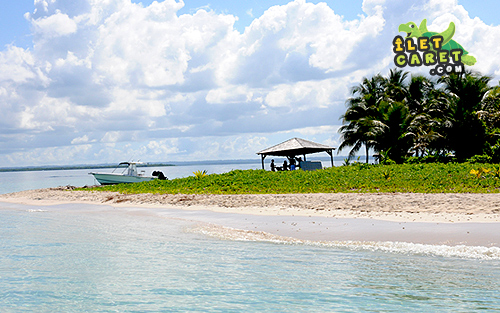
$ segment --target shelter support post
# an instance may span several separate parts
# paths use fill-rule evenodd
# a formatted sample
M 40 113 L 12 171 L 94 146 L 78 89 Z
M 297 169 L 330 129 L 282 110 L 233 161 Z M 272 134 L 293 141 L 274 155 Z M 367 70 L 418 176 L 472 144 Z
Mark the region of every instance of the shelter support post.
M 331 159 L 331 167 L 332 167 L 334 166 L 333 161 L 333 152 L 334 151 L 330 150 L 325 151 L 330 155 Z
M 264 160 L 266 157 L 267 156 L 262 154 L 261 157 L 262 165 L 262 169 L 265 169 L 264 162 Z

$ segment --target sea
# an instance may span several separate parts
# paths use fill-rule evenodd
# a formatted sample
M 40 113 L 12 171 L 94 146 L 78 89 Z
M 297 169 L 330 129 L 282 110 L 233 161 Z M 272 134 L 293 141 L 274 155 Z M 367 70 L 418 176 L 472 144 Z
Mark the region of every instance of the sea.
M 292 237 L 271 236 L 263 232 L 253 232 L 204 223 L 196 219 L 197 212 L 179 214 L 175 210 L 165 211 L 78 204 L 32 206 L 0 202 L 0 312 L 477 312 L 500 312 L 500 249 L 496 247 L 429 245 L 395 242 L 352 242 L 299 240 Z M 0 193 L 31 189 L 71 185 L 78 186 L 95 184 L 88 170 L 0 172 Z M 170 178 L 188 176 L 198 169 L 218 173 L 234 169 L 260 168 L 260 164 L 166 167 L 161 170 Z

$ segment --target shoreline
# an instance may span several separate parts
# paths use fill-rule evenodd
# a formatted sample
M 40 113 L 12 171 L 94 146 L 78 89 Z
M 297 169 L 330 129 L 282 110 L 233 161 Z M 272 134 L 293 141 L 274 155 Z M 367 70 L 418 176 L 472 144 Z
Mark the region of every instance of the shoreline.
M 402 222 L 425 222 L 456 223 L 460 222 L 491 223 L 500 222 L 500 194 L 426 194 L 404 193 L 357 193 L 307 194 L 249 194 L 227 195 L 199 194 L 121 194 L 116 192 L 84 191 L 71 190 L 74 187 L 58 187 L 23 191 L 7 194 L 0 194 L 0 201 L 30 205 L 52 205 L 70 203 L 99 204 L 110 205 L 118 207 L 133 207 L 137 206 L 154 208 L 171 207 L 187 210 L 198 210 L 203 209 L 223 213 L 235 213 L 257 215 L 299 216 L 308 216 L 346 218 L 363 218 Z
M 97 211 L 110 209 L 129 214 L 151 214 L 166 218 L 181 218 L 195 223 L 203 223 L 200 227 L 206 234 L 217 237 L 224 231 L 224 239 L 242 240 L 241 235 L 259 236 L 265 239 L 269 235 L 316 241 L 403 242 L 419 244 L 500 247 L 500 195 L 494 194 L 330 194 L 232 195 L 164 195 L 144 194 L 126 195 L 113 192 L 78 191 L 68 187 L 60 187 L 26 191 L 0 195 L 0 209 L 16 203 L 19 207 L 29 206 L 35 208 L 29 210 L 36 211 L 41 209 L 60 210 L 61 205 L 70 205 L 71 210 L 77 211 L 81 208 L 97 208 Z

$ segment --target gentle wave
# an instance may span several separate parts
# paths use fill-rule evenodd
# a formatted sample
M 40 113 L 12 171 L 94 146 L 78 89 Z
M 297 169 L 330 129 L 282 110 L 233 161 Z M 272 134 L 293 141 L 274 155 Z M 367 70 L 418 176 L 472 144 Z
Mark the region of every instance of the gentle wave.
M 47 210 L 39 209 L 29 209 L 26 211 L 30 213 L 43 212 L 48 212 Z
M 254 241 L 267 242 L 279 244 L 298 244 L 322 247 L 345 248 L 352 250 L 381 251 L 390 253 L 409 254 L 433 256 L 450 257 L 470 259 L 491 260 L 500 260 L 500 247 L 471 246 L 459 245 L 454 246 L 442 245 L 435 245 L 401 242 L 349 241 L 321 241 L 303 240 L 290 237 L 281 236 L 261 231 L 256 231 L 244 230 L 215 225 L 198 225 L 188 230 L 188 232 L 197 233 L 224 240 L 241 241 Z

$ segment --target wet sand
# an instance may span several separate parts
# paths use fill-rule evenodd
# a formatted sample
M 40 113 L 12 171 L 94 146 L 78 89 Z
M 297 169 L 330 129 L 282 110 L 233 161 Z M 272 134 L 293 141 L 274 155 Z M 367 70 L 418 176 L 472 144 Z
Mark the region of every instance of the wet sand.
M 65 187 L 25 191 L 11 194 L 0 195 L 1 207 L 9 207 L 8 203 L 28 206 L 34 209 L 49 207 L 57 207 L 62 204 L 73 206 L 80 204 L 97 205 L 115 210 L 120 209 L 137 214 L 153 214 L 170 218 L 180 218 L 202 223 L 201 228 L 223 226 L 232 229 L 239 229 L 260 235 L 267 234 L 296 238 L 304 240 L 329 241 L 349 240 L 354 241 L 391 241 L 420 243 L 424 244 L 500 246 L 500 195 L 496 194 L 299 194 L 273 195 L 157 195 L 149 194 L 129 195 L 107 192 L 76 191 Z

